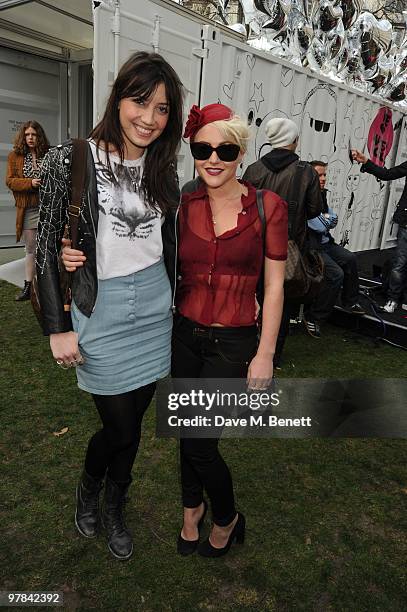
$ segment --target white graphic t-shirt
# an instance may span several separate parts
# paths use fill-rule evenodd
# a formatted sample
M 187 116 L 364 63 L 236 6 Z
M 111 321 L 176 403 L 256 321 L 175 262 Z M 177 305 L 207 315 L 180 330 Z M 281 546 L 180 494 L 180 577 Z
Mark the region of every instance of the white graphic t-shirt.
M 99 148 L 99 162 L 95 143 L 90 141 L 96 172 L 99 214 L 96 246 L 98 279 L 102 280 L 125 276 L 146 268 L 159 261 L 162 256 L 162 239 L 161 234 L 162 216 L 160 212 L 152 210 L 143 203 L 140 187 L 146 154 L 136 160 L 124 160 L 122 165 L 118 156 L 110 154 L 110 161 L 114 177 L 112 175 L 106 163 L 106 153 Z

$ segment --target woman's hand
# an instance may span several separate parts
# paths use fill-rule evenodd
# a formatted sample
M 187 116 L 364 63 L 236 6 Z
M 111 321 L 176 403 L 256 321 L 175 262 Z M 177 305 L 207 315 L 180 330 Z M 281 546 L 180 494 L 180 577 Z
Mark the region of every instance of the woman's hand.
M 34 188 L 38 188 L 41 184 L 41 179 L 35 178 L 31 180 L 32 187 Z
M 359 151 L 358 150 L 352 149 L 351 152 L 353 160 L 360 164 L 364 164 L 368 161 L 368 157 L 364 155 Z
M 50 345 L 53 356 L 59 366 L 60 365 L 66 368 L 81 365 L 84 361 L 78 347 L 78 333 L 71 331 L 67 332 L 61 333 L 55 333 L 50 335 Z
M 273 373 L 273 355 L 268 356 L 257 353 L 249 365 L 247 377 L 247 384 L 249 389 L 262 390 L 266 390 L 271 384 Z
M 75 249 L 70 248 L 71 246 L 71 240 L 67 239 L 62 239 L 62 246 L 63 244 L 62 253 L 62 261 L 68 273 L 69 272 L 75 272 L 78 267 L 82 267 L 86 261 L 86 257 L 83 252 Z

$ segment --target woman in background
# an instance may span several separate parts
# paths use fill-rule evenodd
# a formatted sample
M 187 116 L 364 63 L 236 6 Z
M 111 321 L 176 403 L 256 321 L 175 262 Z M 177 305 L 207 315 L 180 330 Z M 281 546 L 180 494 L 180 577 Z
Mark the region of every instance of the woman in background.
M 25 244 L 25 275 L 24 288 L 16 298 L 16 301 L 30 300 L 31 285 L 34 273 L 36 236 L 39 213 L 39 193 L 41 165 L 43 158 L 49 147 L 49 142 L 41 125 L 35 121 L 28 121 L 21 126 L 16 136 L 13 150 L 8 157 L 6 184 L 13 192 L 16 208 L 16 241 L 19 242 L 22 236 Z

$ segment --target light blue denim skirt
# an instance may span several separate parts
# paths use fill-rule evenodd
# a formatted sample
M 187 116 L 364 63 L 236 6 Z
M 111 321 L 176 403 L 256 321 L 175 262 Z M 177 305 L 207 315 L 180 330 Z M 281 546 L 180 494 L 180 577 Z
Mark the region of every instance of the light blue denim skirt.
M 85 361 L 83 365 L 76 368 L 78 385 L 83 390 L 100 395 L 114 395 L 127 392 L 148 384 L 168 375 L 170 368 L 172 322 L 171 301 L 171 290 L 163 259 L 157 263 L 143 270 L 127 276 L 98 281 L 98 293 L 94 311 L 89 318 L 82 314 L 73 301 L 71 311 L 73 328 L 78 334 L 79 349 Z

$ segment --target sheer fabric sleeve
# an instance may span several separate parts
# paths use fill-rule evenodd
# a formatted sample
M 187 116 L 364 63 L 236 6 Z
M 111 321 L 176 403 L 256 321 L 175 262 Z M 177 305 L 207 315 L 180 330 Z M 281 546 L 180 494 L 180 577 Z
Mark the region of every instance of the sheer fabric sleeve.
M 265 190 L 263 193 L 263 198 L 266 226 L 265 251 L 265 256 L 273 260 L 287 260 L 288 231 L 288 208 L 287 203 L 276 194 L 270 191 Z

